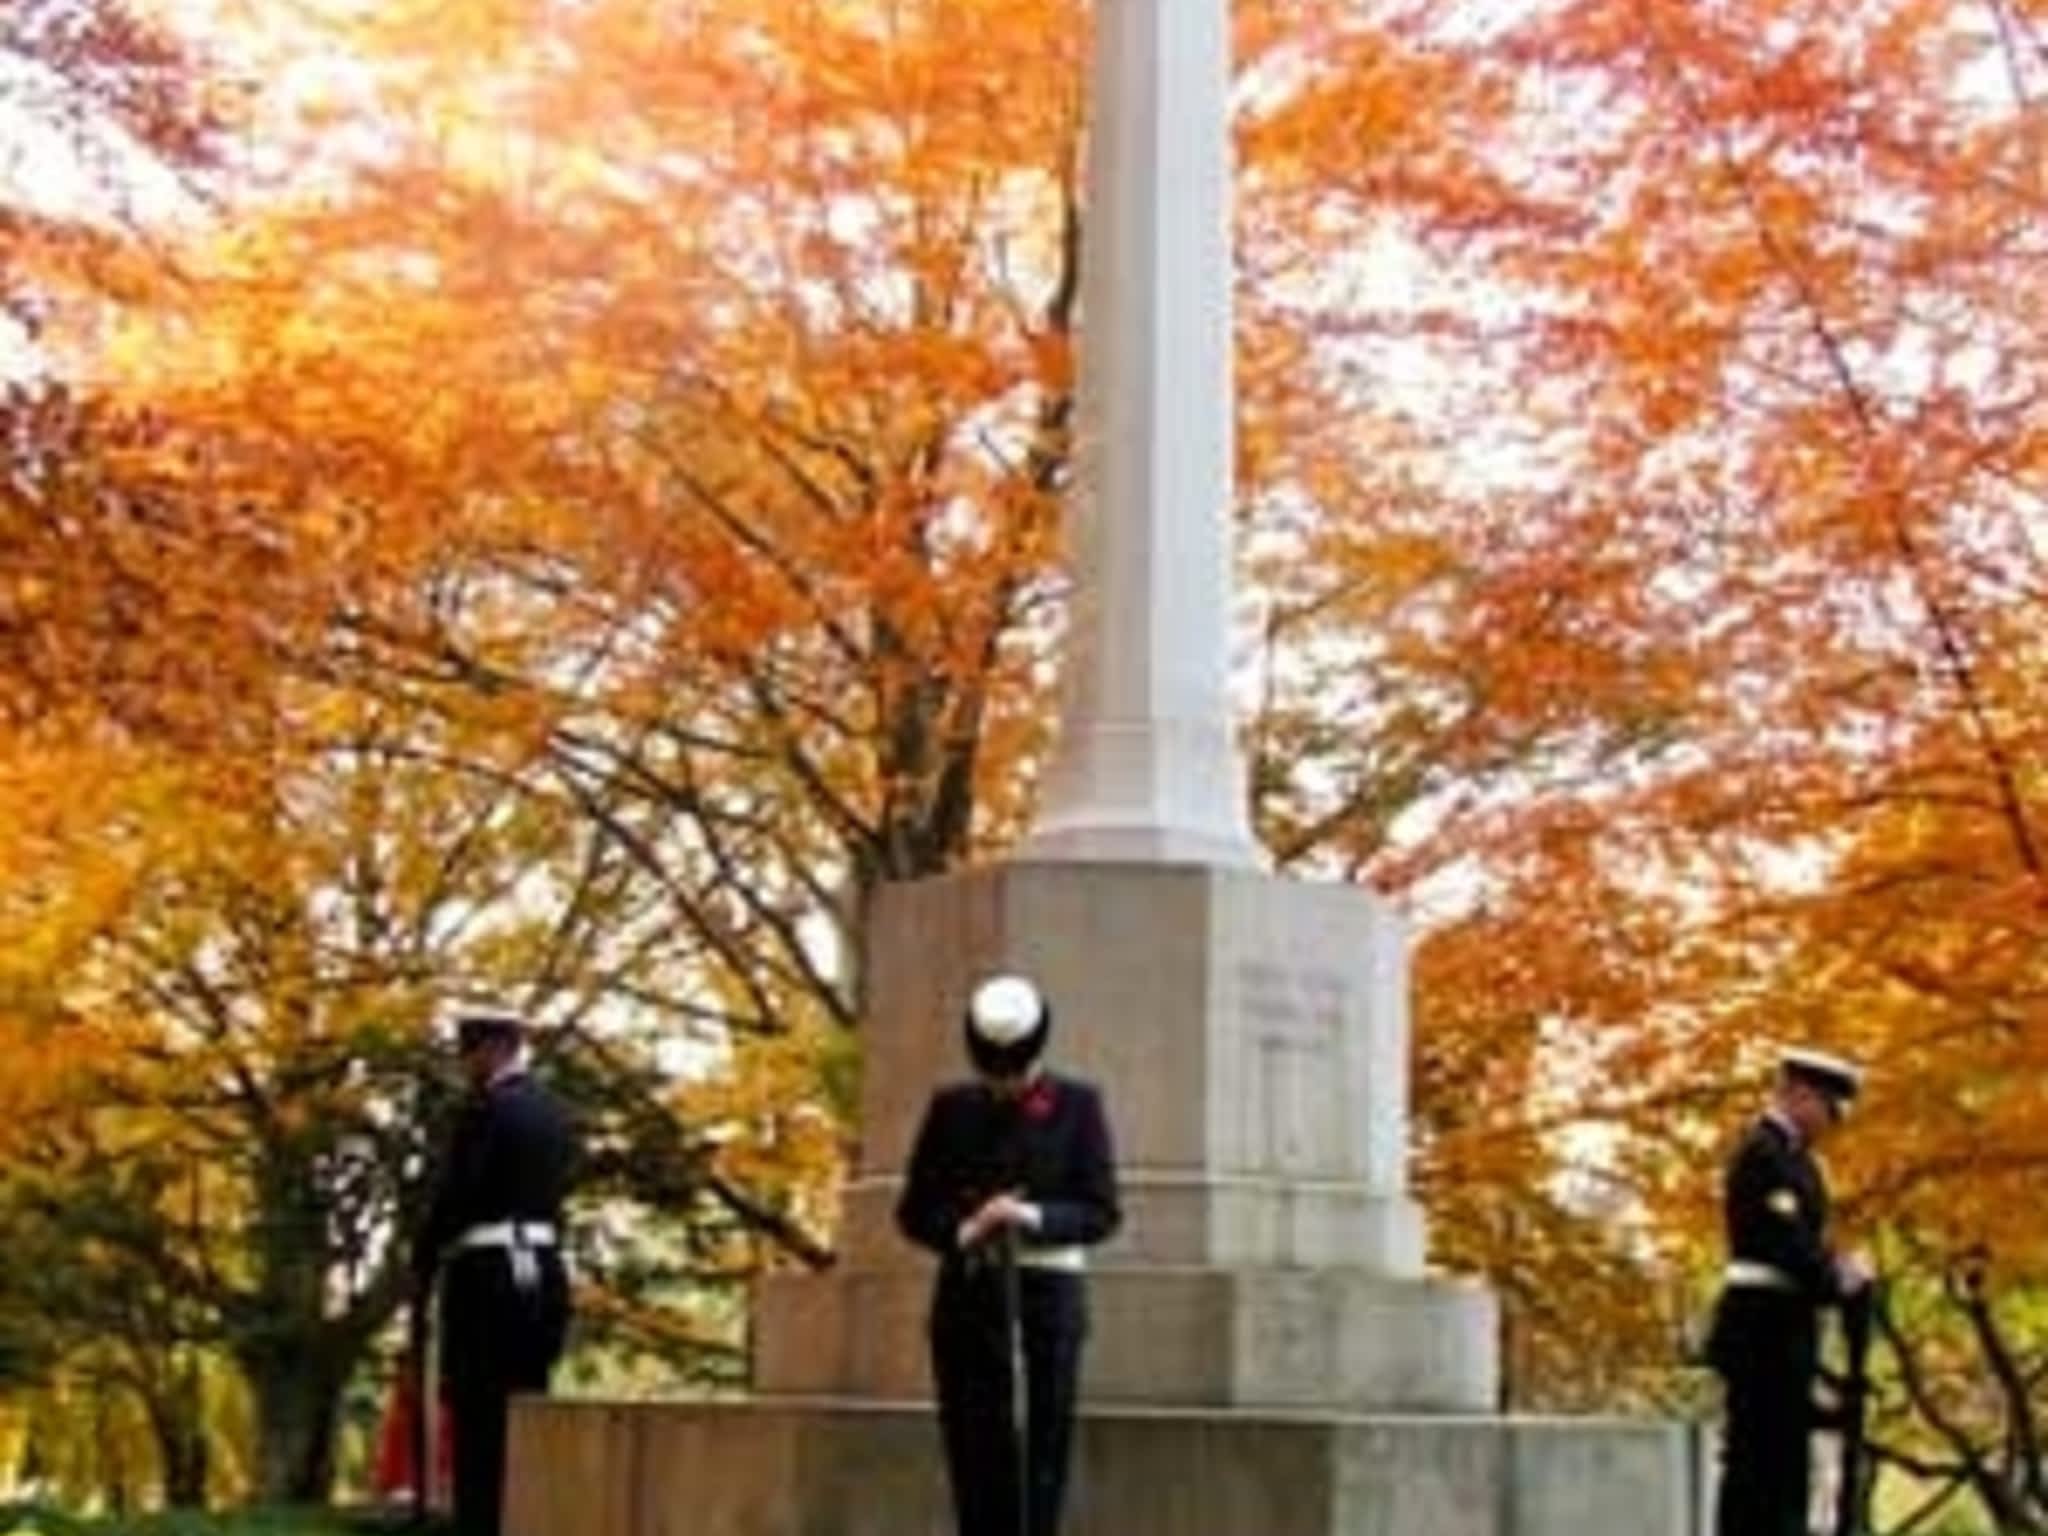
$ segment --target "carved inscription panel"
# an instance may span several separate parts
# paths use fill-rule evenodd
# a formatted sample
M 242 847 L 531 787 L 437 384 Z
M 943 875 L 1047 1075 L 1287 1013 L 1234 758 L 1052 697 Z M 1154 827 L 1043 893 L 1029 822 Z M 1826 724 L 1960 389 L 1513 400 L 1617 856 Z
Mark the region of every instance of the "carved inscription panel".
M 1307 1176 L 1340 1176 L 1347 1171 L 1346 1120 L 1353 1096 L 1343 1035 L 1350 988 L 1345 976 L 1332 971 L 1249 960 L 1240 963 L 1237 976 L 1242 1033 L 1240 1039 L 1241 1148 L 1248 1171 Z

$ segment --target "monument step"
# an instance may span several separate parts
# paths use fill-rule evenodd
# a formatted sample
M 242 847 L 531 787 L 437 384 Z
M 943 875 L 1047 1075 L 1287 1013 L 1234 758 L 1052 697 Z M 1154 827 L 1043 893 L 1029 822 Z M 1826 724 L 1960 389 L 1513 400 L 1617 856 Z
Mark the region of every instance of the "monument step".
M 1681 1425 L 1637 1421 L 1152 1411 L 1096 1408 L 1081 1418 L 1065 1536 L 1693 1536 L 1698 1531 L 1696 1446 Z M 516 1404 L 505 1530 L 509 1536 L 953 1536 L 935 1420 L 923 1405 L 756 1399 L 738 1404 L 612 1403 L 555 1399 Z
M 1495 1297 L 1479 1284 L 1444 1278 L 1394 1278 L 1359 1269 L 1244 1269 L 1104 1266 L 1089 1276 L 1091 1335 L 1084 1365 L 1083 1393 L 1091 1402 L 1372 1411 L 1487 1412 L 1496 1406 L 1498 1328 Z M 754 1385 L 762 1392 L 889 1400 L 929 1395 L 925 1324 L 931 1285 L 929 1269 L 894 1269 L 768 1277 L 756 1291 Z

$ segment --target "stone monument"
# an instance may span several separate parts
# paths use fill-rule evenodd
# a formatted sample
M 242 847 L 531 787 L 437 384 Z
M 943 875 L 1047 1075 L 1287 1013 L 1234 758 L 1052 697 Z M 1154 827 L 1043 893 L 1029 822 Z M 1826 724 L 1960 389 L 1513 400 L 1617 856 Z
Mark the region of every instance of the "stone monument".
M 1098 0 L 1084 289 L 1078 485 L 1071 511 L 1076 594 L 1059 745 L 1035 831 L 1006 863 L 883 891 L 866 937 L 870 984 L 860 1149 L 833 1274 L 770 1277 L 757 1292 L 753 1399 L 744 1404 L 522 1403 L 516 1418 L 508 1536 L 936 1536 L 951 1529 L 924 1352 L 930 1261 L 896 1236 L 890 1216 L 918 1114 L 933 1082 L 962 1072 L 958 1017 L 973 980 L 998 968 L 1031 973 L 1055 1002 L 1054 1060 L 1103 1084 L 1118 1140 L 1127 1223 L 1094 1272 L 1083 1415 L 1067 1530 L 1079 1536 L 1679 1536 L 1693 1529 L 1687 1439 L 1675 1425 L 1497 1418 L 1497 1308 L 1485 1288 L 1428 1272 L 1423 1221 L 1407 1179 L 1408 1024 L 1405 939 L 1395 918 L 1364 891 L 1271 877 L 1250 832 L 1227 691 L 1233 394 L 1228 0 Z

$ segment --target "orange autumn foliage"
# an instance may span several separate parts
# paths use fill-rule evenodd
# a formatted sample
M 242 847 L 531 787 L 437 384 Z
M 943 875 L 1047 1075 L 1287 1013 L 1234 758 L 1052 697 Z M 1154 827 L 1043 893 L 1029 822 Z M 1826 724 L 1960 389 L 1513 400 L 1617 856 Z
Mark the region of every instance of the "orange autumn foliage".
M 1468 41 L 1461 56 L 1511 104 L 1489 142 L 1499 182 L 1458 228 L 1429 237 L 1421 303 L 1355 304 L 1327 321 L 1361 357 L 1406 362 L 1430 408 L 1386 445 L 1381 475 L 1303 519 L 1314 562 L 1286 565 L 1270 633 L 1292 651 L 1265 726 L 1270 773 L 1303 789 L 1271 823 L 1300 860 L 1409 891 L 1436 923 L 1419 957 L 1427 1163 L 1448 1254 L 1493 1269 L 1537 1326 L 1546 1397 L 1607 1390 L 1628 1364 L 1667 1375 L 1715 1254 L 1713 1165 L 1761 1086 L 1775 1041 L 1818 1039 L 1870 1063 L 1871 1107 L 1836 1155 L 1848 1229 L 1892 1266 L 1910 1335 L 1894 1339 L 1896 1439 L 1936 1487 L 1965 1486 L 2004 1529 L 2039 1522 L 2036 1378 L 2042 1233 L 2029 1214 L 2048 1162 L 2042 1106 L 2043 774 L 2043 335 L 2042 21 L 2022 6 L 1922 3 L 1693 5 L 1591 0 L 1546 8 Z M 1387 218 L 1379 197 L 1324 208 L 1324 222 L 1366 238 Z M 1590 1251 L 1615 1282 L 1587 1280 Z

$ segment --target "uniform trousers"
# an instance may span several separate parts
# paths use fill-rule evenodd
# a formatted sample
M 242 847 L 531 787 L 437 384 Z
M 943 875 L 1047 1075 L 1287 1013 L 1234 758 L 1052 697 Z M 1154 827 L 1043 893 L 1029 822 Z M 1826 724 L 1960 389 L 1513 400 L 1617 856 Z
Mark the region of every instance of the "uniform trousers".
M 447 1263 L 440 1292 L 441 1368 L 452 1425 L 454 1516 L 459 1536 L 500 1536 L 506 1463 L 508 1409 L 514 1393 L 545 1392 L 564 1345 L 568 1318 L 567 1273 L 558 1252 L 552 1248 L 534 1250 L 537 1272 L 533 1286 L 523 1288 L 515 1283 L 511 1253 L 502 1248 L 481 1248 L 456 1253 Z
M 1085 1282 L 1077 1273 L 1020 1267 L 1017 1286 L 1026 1386 L 1028 1481 L 1028 1526 L 1020 1519 L 1017 1439 L 1012 1415 L 1013 1383 L 1003 1272 L 998 1264 L 952 1261 L 942 1268 L 932 1308 L 929 1337 L 945 1452 L 959 1536 L 1056 1536 L 1065 1499 L 1081 1356 L 1087 1329 Z
M 1723 1466 L 1716 1526 L 1718 1536 L 1809 1536 L 1811 1435 L 1816 1427 L 1813 1395 L 1818 1363 L 1818 1322 L 1815 1307 L 1803 1297 L 1759 1288 L 1733 1288 L 1722 1296 L 1709 1356 L 1725 1385 Z

